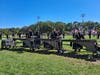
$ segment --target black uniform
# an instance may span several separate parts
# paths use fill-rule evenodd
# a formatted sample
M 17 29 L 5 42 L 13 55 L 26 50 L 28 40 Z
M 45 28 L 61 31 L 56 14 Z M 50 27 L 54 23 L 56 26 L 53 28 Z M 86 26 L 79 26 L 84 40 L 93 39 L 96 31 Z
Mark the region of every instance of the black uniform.
M 62 49 L 62 44 L 60 34 L 61 36 L 61 32 L 59 31 L 54 31 L 52 32 L 51 33 L 51 39 L 56 40 L 56 41 L 58 45 L 58 51 Z
M 34 35 L 35 36 L 38 38 L 40 38 L 40 33 L 39 32 L 35 32 Z
M 97 32 L 97 40 L 98 38 L 99 40 L 100 32 Z
M 57 38 L 58 42 L 57 40 L 59 49 L 60 51 L 62 48 L 62 39 L 61 34 L 62 34 L 59 30 L 57 33 Z
M 17 35 L 20 37 L 18 38 L 21 38 L 21 34 L 20 31 Z
M 63 38 L 65 38 L 65 33 L 63 33 Z
M 9 37 L 9 35 L 7 33 L 6 36 L 7 40 Z
M 49 40 L 49 32 L 47 32 L 47 36 Z
M 40 45 L 41 41 L 40 40 L 40 33 L 39 32 L 35 32 L 34 35 L 35 37 L 36 35 L 35 41 L 34 39 L 35 44 L 36 44 Z
M 2 39 L 2 33 L 0 31 L 0 39 Z
M 91 38 L 91 32 L 90 30 L 88 34 L 89 38 L 90 40 Z
M 27 34 L 26 32 L 26 37 L 29 38 L 30 38 L 34 35 L 33 34 L 32 30 L 29 30 Z
M 80 40 L 85 39 L 84 36 L 84 34 L 83 34 L 79 32 L 75 34 L 75 36 L 76 40 Z M 79 52 L 81 48 L 82 50 L 82 46 L 81 45 L 77 43 L 73 43 L 73 50 L 74 48 L 76 53 L 77 49 L 79 49 Z
M 51 33 L 50 39 L 51 38 L 52 39 L 56 39 L 58 34 L 56 33 L 58 32 L 54 31 L 52 32 Z
M 86 39 L 84 37 L 84 34 L 80 32 L 79 32 L 74 35 L 76 40 Z

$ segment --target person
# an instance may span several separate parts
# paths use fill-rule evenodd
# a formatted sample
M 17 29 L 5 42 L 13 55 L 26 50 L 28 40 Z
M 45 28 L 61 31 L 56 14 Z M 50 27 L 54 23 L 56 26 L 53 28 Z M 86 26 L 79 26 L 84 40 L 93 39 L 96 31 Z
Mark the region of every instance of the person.
M 97 38 L 98 40 L 100 36 L 100 32 L 97 32 Z
M 51 33 L 47 32 L 47 37 L 49 40 L 49 34 Z
M 35 36 L 38 38 L 40 38 L 40 34 L 39 31 L 37 31 L 34 33 L 34 37 Z
M 2 33 L 0 31 L 0 39 L 2 39 Z
M 79 38 L 80 40 L 85 39 L 84 34 L 84 33 L 80 31 L 78 32 Z
M 56 39 L 57 37 L 57 32 L 55 28 L 51 33 L 50 38 L 52 39 Z
M 79 31 L 77 30 L 78 31 L 74 33 L 74 37 L 76 40 L 80 40 L 81 39 L 81 35 Z
M 33 36 L 33 32 L 31 28 L 29 28 L 27 33 L 26 34 L 27 38 L 31 38 Z
M 75 30 L 72 30 L 72 37 L 75 38 Z
M 12 38 L 14 38 L 15 37 L 15 33 L 12 33 Z
M 39 46 L 41 43 L 40 36 L 40 32 L 38 31 L 37 30 L 34 34 L 35 38 L 34 42 L 35 44 L 35 48 L 36 46 L 39 50 Z
M 55 29 L 51 32 L 51 36 L 50 36 L 53 42 L 57 42 L 55 43 L 57 44 L 53 47 L 56 47 L 58 52 L 58 53 L 62 53 L 62 40 L 61 42 L 62 38 L 61 36 L 62 34 L 59 30 Z M 55 41 L 53 41 L 53 40 L 54 40 Z
M 63 33 L 59 30 L 56 31 L 58 37 L 60 37 L 62 34 Z
M 89 39 L 91 39 L 91 29 L 88 33 Z
M 85 39 L 84 36 L 84 35 L 81 31 L 77 31 L 75 34 L 75 38 L 76 40 L 80 40 Z M 73 42 L 73 46 L 74 52 L 76 52 L 78 48 L 79 53 L 81 48 L 82 50 L 82 46 L 79 44 L 75 42 L 74 44 Z
M 20 31 L 17 35 L 19 36 L 20 39 L 21 37 L 21 33 Z
M 35 40 L 31 39 L 33 35 L 33 32 L 31 28 L 28 28 L 28 30 L 26 34 L 26 39 L 29 41 L 31 50 L 34 51 L 34 41 Z M 24 44 L 24 43 L 23 42 L 23 44 Z
M 28 32 L 25 33 L 26 37 L 27 39 L 28 37 Z
M 7 40 L 9 37 L 9 35 L 7 33 L 6 36 Z
M 63 38 L 65 38 L 65 33 L 63 31 L 62 36 L 63 34 Z
M 75 30 L 73 34 L 73 38 L 77 39 L 76 40 L 80 39 L 79 35 L 79 31 L 77 30 Z
M 58 53 L 62 48 L 62 34 L 60 30 L 56 30 L 58 31 L 55 33 L 57 33 L 57 37 L 58 47 Z

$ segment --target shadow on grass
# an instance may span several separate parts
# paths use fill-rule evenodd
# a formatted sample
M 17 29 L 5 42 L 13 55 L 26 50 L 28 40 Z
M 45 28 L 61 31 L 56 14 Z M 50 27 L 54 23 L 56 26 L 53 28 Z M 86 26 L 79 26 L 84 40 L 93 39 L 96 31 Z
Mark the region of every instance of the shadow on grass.
M 53 54 L 66 57 L 74 58 L 79 59 L 83 59 L 87 61 L 93 61 L 100 60 L 100 54 L 97 55 L 99 56 L 96 55 L 92 57 L 91 58 L 92 54 L 91 55 L 89 54 L 79 54 L 72 51 L 73 52 L 67 52 L 62 54 L 58 54 L 56 49 L 56 52 L 55 50 L 51 51 L 53 50 L 39 50 L 31 51 L 30 49 L 20 48 L 13 48 L 15 49 L 11 48 L 13 49 L 7 49 L 5 50 L 14 51 L 18 53 L 30 52 L 33 53 L 44 54 L 48 55 Z M 6 49 L 1 49 L 4 50 Z
M 14 49 L 16 48 L 12 49 L 4 48 L 6 49 L 1 49 L 1 51 L 4 50 L 13 51 L 19 53 L 23 53 L 25 49 L 19 48 L 18 48 Z
M 93 61 L 100 60 L 100 54 L 97 55 L 99 56 L 95 55 L 93 57 L 91 53 L 91 55 L 89 54 L 78 54 L 72 51 L 73 52 L 68 52 L 63 54 L 59 54 L 55 51 L 56 52 L 52 52 L 47 50 L 36 50 L 38 51 L 34 51 L 34 53 L 45 54 L 55 54 L 61 56 L 73 58 L 79 59 L 83 59 L 87 61 L 91 61 L 92 62 Z

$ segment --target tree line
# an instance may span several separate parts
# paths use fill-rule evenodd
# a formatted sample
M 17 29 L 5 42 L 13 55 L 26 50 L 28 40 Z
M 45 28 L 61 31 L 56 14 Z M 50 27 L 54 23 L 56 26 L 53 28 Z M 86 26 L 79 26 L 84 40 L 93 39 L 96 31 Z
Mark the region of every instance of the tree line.
M 40 31 L 42 33 L 47 33 L 51 32 L 54 28 L 57 29 L 59 29 L 61 32 L 70 33 L 71 30 L 76 29 L 89 30 L 94 29 L 100 32 L 100 23 L 98 22 L 89 21 L 85 22 L 82 23 L 82 22 L 75 21 L 71 23 L 57 22 L 48 21 L 44 22 L 41 21 L 39 22 L 38 23 L 27 26 L 25 26 L 21 28 L 4 28 L 0 29 L 0 33 L 1 32 L 4 34 L 9 34 L 16 33 L 14 34 L 21 33 L 26 33 L 29 28 L 30 28 L 34 31 L 32 32 L 36 31 Z

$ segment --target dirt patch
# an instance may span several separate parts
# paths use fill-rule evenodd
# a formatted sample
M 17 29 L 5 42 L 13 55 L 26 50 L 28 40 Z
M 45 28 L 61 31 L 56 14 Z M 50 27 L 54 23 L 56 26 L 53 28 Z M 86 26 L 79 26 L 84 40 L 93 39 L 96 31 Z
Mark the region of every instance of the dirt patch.
M 100 65 L 100 61 L 98 60 L 94 62 L 89 62 L 92 64 L 96 65 Z

